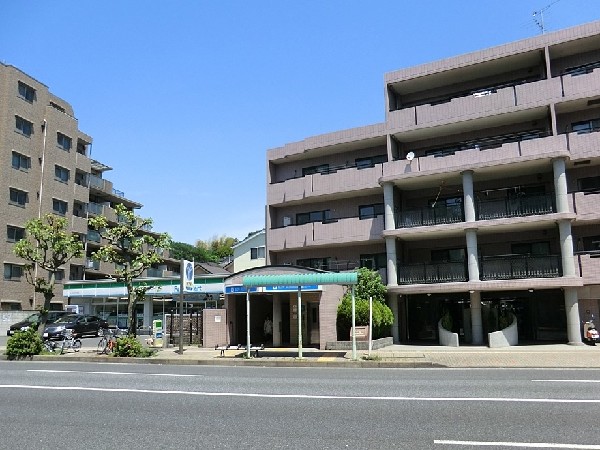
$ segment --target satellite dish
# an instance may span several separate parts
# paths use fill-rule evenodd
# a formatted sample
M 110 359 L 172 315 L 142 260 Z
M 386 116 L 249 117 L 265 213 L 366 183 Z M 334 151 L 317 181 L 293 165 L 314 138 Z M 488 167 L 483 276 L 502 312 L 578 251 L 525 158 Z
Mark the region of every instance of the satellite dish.
M 406 156 L 406 160 L 411 161 L 413 160 L 415 156 L 414 152 L 409 152 Z

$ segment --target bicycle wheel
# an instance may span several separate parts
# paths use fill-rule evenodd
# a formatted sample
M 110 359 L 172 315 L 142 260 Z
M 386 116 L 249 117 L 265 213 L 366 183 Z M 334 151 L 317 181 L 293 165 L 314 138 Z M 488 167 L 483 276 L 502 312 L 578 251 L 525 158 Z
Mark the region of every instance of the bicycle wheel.
M 102 354 L 106 353 L 107 349 L 107 341 L 106 336 L 103 336 L 100 340 L 97 347 L 97 352 L 98 354 Z
M 59 345 L 60 349 L 60 350 L 59 354 L 62 355 L 66 346 L 66 340 L 62 340 Z
M 54 345 L 51 341 L 47 340 L 45 341 L 44 342 L 44 350 L 48 351 L 49 352 L 54 352 Z
M 72 342 L 72 347 L 75 352 L 77 352 L 81 349 L 82 345 L 81 340 L 79 339 L 75 339 L 73 343 Z

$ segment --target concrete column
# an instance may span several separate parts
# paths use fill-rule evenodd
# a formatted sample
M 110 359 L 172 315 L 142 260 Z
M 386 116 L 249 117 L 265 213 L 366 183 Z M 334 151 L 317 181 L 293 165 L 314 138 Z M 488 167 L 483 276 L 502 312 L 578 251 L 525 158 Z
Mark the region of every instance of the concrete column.
M 471 293 L 470 294 L 470 305 L 471 317 L 472 339 L 472 345 L 483 345 L 484 340 L 483 336 L 482 315 L 481 298 L 480 292 L 476 291 Z
M 398 296 L 395 294 L 391 294 L 389 301 L 389 306 L 393 314 L 393 319 L 394 317 L 392 328 L 392 335 L 394 344 L 400 344 L 399 323 L 399 319 Z
M 394 212 L 394 186 L 392 182 L 388 182 L 383 184 L 384 196 L 384 230 L 395 230 L 396 228 Z
M 468 272 L 468 277 L 469 281 L 479 281 L 478 251 L 477 248 L 477 229 L 467 229 L 466 232 L 467 254 Z
M 387 284 L 390 286 L 397 286 L 398 282 L 397 267 L 397 263 L 396 242 L 394 237 L 386 237 L 385 240 L 386 244 L 387 264 Z
M 560 213 L 564 213 L 569 212 L 568 203 L 567 185 L 565 163 L 565 159 L 561 158 L 553 160 L 553 167 L 554 183 L 557 212 Z
M 564 288 L 565 304 L 565 310 L 567 318 L 567 325 L 568 343 L 571 345 L 583 345 L 581 335 L 581 328 L 578 301 L 577 289 L 572 287 Z
M 153 314 L 153 302 L 152 298 L 146 297 L 143 302 L 143 326 L 146 328 L 152 326 Z
M 473 182 L 473 171 L 468 170 L 463 172 L 462 173 L 463 192 L 464 198 L 464 204 L 465 222 L 473 222 L 476 220 L 475 207 L 474 197 Z
M 273 294 L 273 309 L 272 313 L 273 321 L 273 346 L 277 347 L 281 346 L 282 315 L 281 304 L 282 300 L 280 294 Z
M 569 220 L 558 221 L 560 245 L 561 247 L 561 258 L 562 262 L 563 276 L 568 277 L 575 276 L 575 268 L 573 250 L 573 240 L 571 232 L 571 224 Z

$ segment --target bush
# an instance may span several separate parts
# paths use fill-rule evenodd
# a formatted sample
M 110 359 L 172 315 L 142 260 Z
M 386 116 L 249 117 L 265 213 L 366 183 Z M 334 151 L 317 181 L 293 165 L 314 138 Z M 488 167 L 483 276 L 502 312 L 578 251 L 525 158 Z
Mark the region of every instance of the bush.
M 441 326 L 446 330 L 450 332 L 452 332 L 453 324 L 453 319 L 448 310 L 445 310 L 441 318 Z
M 373 339 L 389 336 L 390 327 L 393 323 L 393 314 L 390 308 L 384 302 L 373 300 Z M 342 340 L 349 339 L 352 321 L 351 298 L 345 296 L 338 306 L 337 315 L 337 325 L 338 337 Z M 362 299 L 355 299 L 355 322 L 357 326 L 369 326 L 369 301 Z
M 144 348 L 135 336 L 126 336 L 117 338 L 115 347 L 113 351 L 113 355 L 117 357 L 148 357 L 154 355 L 154 351 L 150 349 Z
M 43 342 L 41 338 L 37 333 L 36 327 L 31 327 L 26 330 L 18 331 L 11 337 L 7 340 L 6 355 L 10 358 L 16 358 L 29 357 L 40 354 L 43 348 Z

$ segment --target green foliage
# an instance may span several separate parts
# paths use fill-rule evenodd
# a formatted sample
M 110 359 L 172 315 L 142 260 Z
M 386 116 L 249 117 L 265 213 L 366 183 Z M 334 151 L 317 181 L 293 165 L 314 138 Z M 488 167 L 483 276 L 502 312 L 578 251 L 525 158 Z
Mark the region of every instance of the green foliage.
M 220 260 L 205 247 L 196 247 L 187 243 L 177 242 L 173 242 L 171 246 L 170 256 L 174 259 L 179 260 L 185 260 L 199 262 L 217 262 Z
M 43 348 L 43 342 L 41 338 L 34 327 L 31 327 L 26 330 L 18 331 L 7 340 L 6 355 L 10 358 L 17 358 L 28 357 L 40 354 Z
M 386 288 L 382 281 L 378 272 L 365 268 L 358 269 L 358 283 L 355 287 L 355 322 L 357 326 L 365 326 L 369 325 L 369 297 L 373 298 L 373 339 L 389 336 L 390 332 L 390 328 L 393 323 L 393 314 L 391 310 L 385 303 L 385 298 Z M 349 291 L 344 294 L 341 302 L 338 306 L 337 313 L 337 327 L 338 337 L 341 341 L 349 338 L 352 321 L 351 292 Z
M 224 236 L 213 236 L 210 240 L 206 241 L 197 240 L 196 247 L 207 250 L 218 261 L 233 255 L 233 251 L 232 247 L 238 243 L 238 239 L 230 237 Z
M 126 336 L 117 338 L 115 347 L 113 351 L 113 355 L 117 357 L 148 357 L 154 355 L 155 353 L 153 350 L 145 348 L 142 345 L 135 336 Z
M 442 327 L 448 331 L 452 332 L 453 322 L 452 317 L 450 314 L 449 310 L 446 309 L 443 314 L 441 318 L 441 323 Z

